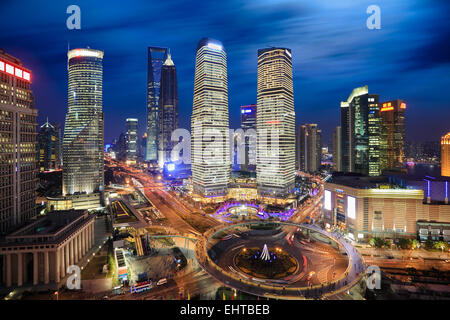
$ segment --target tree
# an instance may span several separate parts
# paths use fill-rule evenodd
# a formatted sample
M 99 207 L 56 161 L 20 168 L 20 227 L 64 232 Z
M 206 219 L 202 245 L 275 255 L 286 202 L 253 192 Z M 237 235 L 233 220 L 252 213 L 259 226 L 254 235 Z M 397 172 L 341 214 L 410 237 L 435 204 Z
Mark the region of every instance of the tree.
M 432 249 L 434 245 L 434 242 L 433 241 L 428 239 L 428 240 L 425 241 L 425 248 L 428 250 Z
M 403 238 L 400 238 L 398 242 L 398 246 L 402 249 L 411 249 L 412 245 L 412 240 Z
M 438 249 L 439 250 L 446 251 L 448 250 L 448 246 L 446 242 L 442 241 L 437 241 L 439 242 L 434 243 L 434 248 Z
M 412 240 L 412 247 L 413 249 L 417 249 L 420 248 L 420 243 L 417 239 L 413 239 L 415 240 Z

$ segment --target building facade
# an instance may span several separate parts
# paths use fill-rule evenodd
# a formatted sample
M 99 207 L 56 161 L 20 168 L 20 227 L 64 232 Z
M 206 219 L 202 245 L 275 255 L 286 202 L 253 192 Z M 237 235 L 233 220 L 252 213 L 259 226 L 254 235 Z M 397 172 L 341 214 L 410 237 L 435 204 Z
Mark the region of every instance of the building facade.
M 0 174 L 0 234 L 5 234 L 13 227 L 26 221 L 36 215 L 36 197 L 35 192 L 37 181 L 36 140 L 36 120 L 38 112 L 34 105 L 34 99 L 31 87 L 31 71 L 23 66 L 20 60 L 0 50 Z
M 256 142 L 257 122 L 256 118 L 257 112 L 257 107 L 256 103 L 251 105 L 241 106 L 240 110 L 241 112 L 241 128 L 243 131 L 243 142 L 242 140 L 244 146 L 243 150 L 243 154 L 244 158 L 240 160 L 240 167 L 242 171 L 247 171 L 254 172 L 256 169 Z M 251 137 L 254 136 L 254 139 Z
M 103 167 L 104 159 L 104 142 L 102 100 L 103 86 L 103 51 L 89 49 L 73 49 L 68 52 L 68 110 L 66 117 L 63 144 L 63 196 L 75 194 L 89 194 L 103 191 L 104 183 Z
M 333 134 L 333 163 L 333 170 L 338 172 L 342 171 L 342 157 L 341 153 L 342 151 L 341 140 L 342 142 L 341 133 L 341 127 L 337 126 L 334 131 Z
M 450 132 L 449 132 L 441 138 L 441 175 L 445 177 L 450 177 Z
M 368 94 L 368 85 L 354 89 L 346 101 L 341 102 L 341 131 L 342 171 L 347 172 L 361 173 L 365 175 L 376 176 L 380 175 L 380 129 L 379 106 L 379 98 L 377 94 Z
M 339 227 L 350 233 L 353 239 L 366 240 L 371 237 L 396 238 L 402 237 L 419 238 L 419 228 L 417 227 L 419 222 L 432 222 L 450 225 L 450 206 L 442 203 L 428 204 L 423 201 L 424 191 L 420 189 L 407 189 L 391 185 L 386 181 L 376 182 L 368 181 L 363 177 L 344 177 L 334 178 L 325 184 L 322 213 L 327 227 L 334 225 Z
M 178 119 L 178 102 L 177 79 L 176 67 L 171 58 L 171 54 L 169 52 L 167 58 L 163 64 L 161 74 L 161 84 L 159 108 L 160 108 L 159 131 L 159 136 L 158 140 L 159 146 L 158 163 L 161 169 L 165 164 L 172 161 L 171 156 L 172 149 L 177 142 L 171 140 L 172 134 L 179 126 Z
M 9 290 L 14 287 L 46 285 L 58 290 L 58 285 L 67 275 L 67 268 L 71 265 L 76 265 L 94 245 L 94 215 L 89 215 L 87 211 L 68 211 L 49 214 L 34 221 L 5 237 L 0 243 L 1 287 Z
M 162 66 L 167 56 L 167 48 L 159 47 L 148 47 L 148 61 L 147 84 L 147 140 L 146 155 L 145 157 L 146 161 L 156 162 L 158 159 L 158 146 L 159 124 L 159 118 L 160 110 L 159 106 L 160 100 L 161 76 Z
M 228 104 L 228 89 L 226 53 L 221 42 L 213 39 L 204 38 L 199 41 L 196 56 L 193 110 L 191 121 L 191 162 L 193 187 L 194 193 L 206 197 L 220 199 L 226 195 L 230 171 L 229 121 Z
M 257 186 L 259 195 L 263 197 L 285 197 L 294 188 L 295 180 L 295 117 L 293 87 L 292 62 L 291 50 L 286 48 L 269 48 L 258 50 L 257 91 L 257 133 L 258 137 L 257 150 Z
M 405 161 L 405 115 L 406 105 L 403 100 L 396 99 L 391 101 L 380 103 L 380 120 L 381 124 L 380 137 L 380 162 L 381 170 L 391 170 L 395 168 L 403 168 Z
M 134 118 L 127 118 L 126 121 L 126 156 L 126 160 L 128 164 L 136 164 L 138 145 L 137 146 L 138 141 L 138 119 Z
M 57 170 L 62 168 L 62 145 L 61 128 L 58 123 L 52 125 L 48 121 L 41 126 L 37 135 L 37 156 L 39 164 L 39 171 Z
M 299 126 L 298 130 L 297 141 L 297 150 L 299 162 L 298 170 L 305 172 L 316 172 L 320 170 L 321 164 L 322 149 L 321 136 L 321 131 L 316 124 L 307 124 Z

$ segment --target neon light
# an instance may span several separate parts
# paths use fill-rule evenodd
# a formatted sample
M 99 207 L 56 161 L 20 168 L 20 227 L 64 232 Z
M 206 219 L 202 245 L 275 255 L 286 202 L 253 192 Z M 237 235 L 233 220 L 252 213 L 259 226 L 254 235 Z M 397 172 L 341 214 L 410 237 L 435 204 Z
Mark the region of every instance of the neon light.
M 394 107 L 385 107 L 381 108 L 380 112 L 390 111 L 394 110 Z
M 274 120 L 272 121 L 268 121 L 265 123 L 270 124 L 279 124 L 280 123 L 279 120 Z
M 0 61 L 0 71 L 5 71 L 5 66 L 4 62 Z
M 23 78 L 23 71 L 21 69 L 15 68 L 15 76 L 20 77 L 18 78 Z
M 12 75 L 14 75 L 14 67 L 12 65 L 6 64 L 6 72 Z
M 405 103 L 401 103 L 400 108 L 402 109 L 406 109 L 406 104 Z
M 445 184 L 445 196 L 446 194 L 445 198 L 448 198 L 448 181 L 446 181 Z

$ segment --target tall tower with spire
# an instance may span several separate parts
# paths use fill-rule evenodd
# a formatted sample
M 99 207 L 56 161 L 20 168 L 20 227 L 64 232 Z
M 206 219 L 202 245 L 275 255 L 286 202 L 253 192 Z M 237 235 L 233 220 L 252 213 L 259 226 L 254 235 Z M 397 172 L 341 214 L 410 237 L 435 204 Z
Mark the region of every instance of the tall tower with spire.
M 159 106 L 159 130 L 158 145 L 158 163 L 161 168 L 167 163 L 173 161 L 171 158 L 171 152 L 175 142 L 171 141 L 172 132 L 178 128 L 178 100 L 176 67 L 171 57 L 170 48 L 167 57 L 164 62 L 161 71 L 161 82 Z

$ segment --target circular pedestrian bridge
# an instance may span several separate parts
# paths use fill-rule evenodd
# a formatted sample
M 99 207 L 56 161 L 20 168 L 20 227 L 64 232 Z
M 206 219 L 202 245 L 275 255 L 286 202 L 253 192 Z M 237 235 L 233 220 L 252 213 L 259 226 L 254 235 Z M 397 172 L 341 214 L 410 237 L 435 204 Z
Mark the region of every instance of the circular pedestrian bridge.
M 262 221 L 256 220 L 223 225 L 207 231 L 199 240 L 196 245 L 196 254 L 197 260 L 204 270 L 217 280 L 227 286 L 243 292 L 258 296 L 279 299 L 325 299 L 348 290 L 358 283 L 364 274 L 364 264 L 357 251 L 344 239 L 338 234 L 328 232 L 314 225 L 302 224 L 286 221 Z M 286 260 L 274 262 L 277 258 Z

